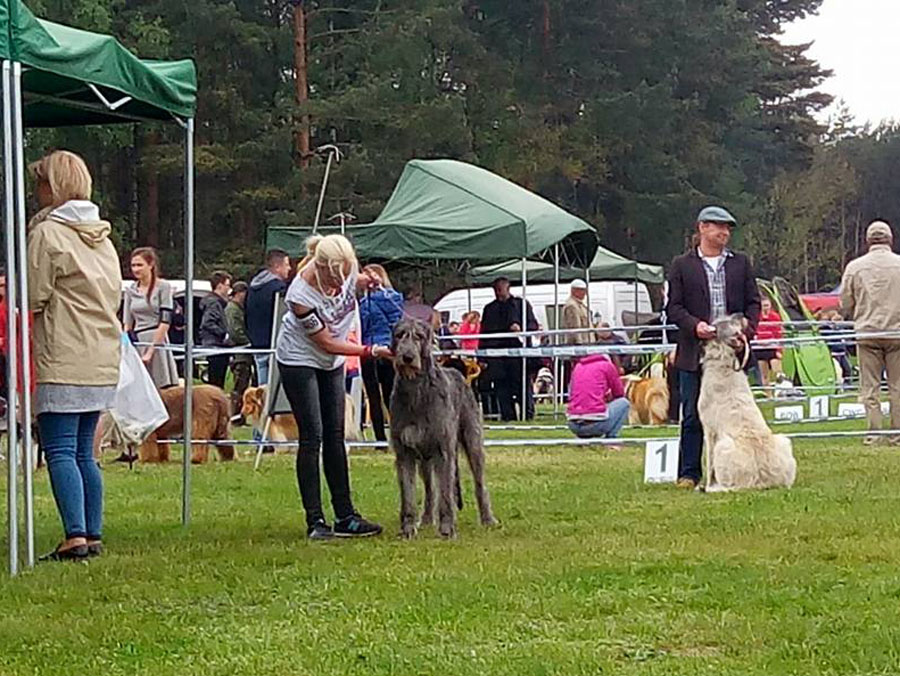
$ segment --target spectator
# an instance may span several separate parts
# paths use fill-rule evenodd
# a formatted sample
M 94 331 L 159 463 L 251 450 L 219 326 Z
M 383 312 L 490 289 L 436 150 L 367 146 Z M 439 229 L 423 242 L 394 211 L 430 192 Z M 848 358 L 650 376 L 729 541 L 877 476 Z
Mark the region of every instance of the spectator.
M 580 438 L 618 438 L 627 419 L 630 407 L 618 369 L 606 355 L 598 354 L 581 358 L 573 369 L 567 414 L 569 429 Z M 621 446 L 610 446 L 615 450 L 621 450 Z
M 8 352 L 8 343 L 6 317 L 7 307 L 5 292 L 6 279 L 5 274 L 0 274 L 0 286 L 4 291 L 0 296 L 0 355 L 4 357 L 3 372 L 0 377 L 3 381 L 3 390 L 6 389 L 5 371 L 6 359 Z M 16 321 L 18 359 L 17 380 L 19 393 L 24 389 L 24 378 L 22 366 L 22 353 L 20 327 L 18 310 L 14 310 L 17 316 Z M 35 373 L 34 352 L 33 347 L 30 353 L 30 391 L 34 393 L 36 386 Z M 29 311 L 29 323 L 30 335 L 33 336 L 33 314 Z M 0 397 L 5 397 L 6 393 L 0 390 Z
M 307 253 L 287 293 L 286 299 L 289 308 L 277 340 L 276 356 L 284 388 L 298 426 L 300 435 L 297 462 L 297 477 L 306 517 L 308 538 L 316 540 L 338 537 L 364 537 L 380 534 L 382 527 L 360 516 L 352 504 L 345 443 L 344 415 L 345 411 L 344 360 L 345 355 L 356 355 L 364 358 L 390 358 L 390 349 L 380 345 L 352 345 L 347 339 L 355 321 L 357 307 L 356 292 L 381 285 L 379 276 L 369 270 L 358 273 L 356 255 L 349 241 L 341 235 L 330 235 L 326 237 L 314 236 L 307 240 Z M 335 518 L 333 529 L 325 520 L 321 499 L 319 468 L 320 447 Z
M 0 301 L 5 302 L 6 298 L 6 274 L 4 269 L 0 273 Z
M 534 415 L 533 387 L 531 382 L 527 383 L 524 406 L 521 400 L 523 380 L 521 359 L 496 357 L 486 359 L 488 375 L 494 386 L 502 420 L 509 421 L 517 419 L 516 410 L 516 401 L 520 403 L 520 411 L 524 419 L 532 419 Z M 517 333 L 522 331 L 523 299 L 511 295 L 508 278 L 500 277 L 493 282 L 495 299 L 485 307 L 481 330 L 483 334 L 500 333 Z M 508 338 L 483 338 L 478 342 L 481 349 L 507 348 L 523 348 L 523 339 L 510 337 Z M 539 328 L 530 303 L 526 299 L 525 303 L 526 317 L 526 330 L 535 331 Z
M 285 293 L 291 273 L 290 259 L 287 253 L 280 249 L 272 249 L 266 253 L 266 268 L 260 272 L 251 280 L 245 305 L 246 323 L 251 346 L 255 349 L 263 349 L 268 350 L 272 348 L 272 331 L 274 322 L 275 304 L 277 296 Z M 269 377 L 270 354 L 256 354 L 254 358 L 256 367 L 258 385 L 267 385 Z
M 229 338 L 225 310 L 231 290 L 231 276 L 223 271 L 215 271 L 210 279 L 212 290 L 200 303 L 202 315 L 199 336 L 202 347 L 213 347 L 224 348 L 229 346 Z M 208 370 L 208 382 L 220 388 L 224 388 L 230 358 L 230 354 L 212 354 L 207 356 Z
M 111 224 L 100 219 L 99 208 L 91 201 L 92 179 L 83 159 L 69 151 L 55 151 L 29 167 L 36 184 L 37 200 L 42 210 L 29 223 L 27 247 L 28 304 L 35 317 L 34 347 L 37 385 L 35 397 L 35 411 L 53 493 L 65 532 L 65 540 L 42 560 L 74 560 L 101 553 L 103 498 L 102 479 L 92 454 L 94 434 L 101 411 L 113 406 L 119 374 L 121 327 L 117 314 L 121 299 L 121 275 L 119 259 L 110 238 Z
M 478 335 L 481 331 L 481 319 L 480 314 L 476 311 L 472 311 L 464 315 L 462 324 L 460 325 L 459 334 L 461 336 Z M 478 338 L 470 339 L 462 338 L 460 342 L 462 349 L 467 350 L 478 350 Z
M 859 334 L 897 331 L 900 326 L 900 257 L 892 252 L 893 234 L 890 225 L 882 221 L 875 221 L 868 226 L 866 233 L 868 252 L 847 265 L 843 277 L 841 289 L 841 305 L 845 316 L 854 321 L 855 332 Z M 857 340 L 857 352 L 860 371 L 860 394 L 866 410 L 868 430 L 880 431 L 882 423 L 880 392 L 882 373 L 886 371 L 890 402 L 891 430 L 900 430 L 900 338 L 867 338 Z M 873 434 L 863 440 L 868 446 L 877 443 L 880 439 Z M 900 445 L 900 434 L 891 437 L 891 443 Z
M 404 304 L 404 315 L 431 325 L 436 335 L 440 333 L 441 326 L 440 314 L 435 311 L 433 307 L 425 302 L 421 289 L 417 288 L 413 288 L 409 293 Z
M 588 287 L 585 281 L 581 279 L 574 279 L 570 285 L 570 295 L 563 307 L 561 328 L 566 330 L 579 329 L 589 329 L 591 325 L 590 314 L 586 301 Z M 580 333 L 570 333 L 564 334 L 564 343 L 570 345 L 590 344 L 592 339 L 590 330 Z
M 250 340 L 247 334 L 244 309 L 248 290 L 248 284 L 242 281 L 234 282 L 231 293 L 231 298 L 225 309 L 226 324 L 230 346 L 242 348 L 250 348 Z M 231 366 L 234 379 L 234 385 L 232 393 L 232 412 L 236 414 L 242 409 L 244 392 L 250 384 L 252 375 L 253 359 L 251 354 L 241 353 L 232 355 Z
M 168 331 L 173 321 L 174 305 L 172 286 L 161 277 L 159 262 L 156 251 L 149 247 L 140 247 L 132 252 L 130 262 L 135 281 L 126 288 L 124 296 L 123 323 L 125 330 L 134 342 L 146 344 L 138 349 L 157 389 L 163 389 L 180 383 L 174 354 L 165 347 L 169 344 Z
M 624 338 L 614 333 L 610 329 L 610 323 L 603 321 L 598 324 L 597 339 L 597 343 L 602 345 L 619 346 L 627 345 L 629 343 Z M 631 368 L 631 356 L 623 354 L 610 354 L 610 360 L 617 368 L 620 374 L 623 374 Z
M 381 265 L 369 264 L 362 270 L 367 273 L 373 273 L 372 278 L 378 282 L 366 289 L 359 306 L 362 331 L 362 343 L 369 346 L 391 344 L 393 328 L 402 317 L 404 312 L 404 299 L 402 294 L 394 290 L 387 272 Z M 365 359 L 361 367 L 366 396 L 369 404 L 369 412 L 376 440 L 386 441 L 384 409 L 389 403 L 394 383 L 394 371 L 392 362 L 389 358 Z
M 823 323 L 819 329 L 820 333 L 827 341 L 832 358 L 838 363 L 841 373 L 837 374 L 842 386 L 848 384 L 852 375 L 852 366 L 848 354 L 848 342 L 834 337 L 846 332 L 840 325 L 843 319 L 839 311 L 833 310 L 823 310 L 817 315 L 817 319 Z
M 702 209 L 697 218 L 697 229 L 690 252 L 674 260 L 669 273 L 667 318 L 679 327 L 675 366 L 678 372 L 682 417 L 679 465 L 677 486 L 694 490 L 702 476 L 701 462 L 703 433 L 697 409 L 701 381 L 700 358 L 702 343 L 716 335 L 712 325 L 717 319 L 732 313 L 743 313 L 748 321 L 747 338 L 752 339 L 758 322 L 760 302 L 755 276 L 748 258 L 727 248 L 736 221 L 728 211 L 720 207 L 713 206 Z
M 451 325 L 441 323 L 437 333 L 438 339 L 438 347 L 442 350 L 454 350 L 458 349 L 458 342 L 451 337 L 457 334 L 452 329 Z
M 756 336 L 757 340 L 776 340 L 781 339 L 783 334 L 781 316 L 773 308 L 770 297 L 762 297 L 761 302 L 760 322 Z M 781 347 L 773 345 L 753 349 L 760 369 L 761 381 L 761 386 L 767 386 L 771 383 L 773 378 L 770 374 L 774 373 L 776 375 L 782 371 L 781 358 Z

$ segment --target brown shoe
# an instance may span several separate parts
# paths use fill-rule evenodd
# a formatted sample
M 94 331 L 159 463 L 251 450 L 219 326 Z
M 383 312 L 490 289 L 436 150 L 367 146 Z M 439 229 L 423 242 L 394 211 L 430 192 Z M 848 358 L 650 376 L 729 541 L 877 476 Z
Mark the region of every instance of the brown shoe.
M 675 486 L 680 489 L 689 490 L 694 490 L 699 483 L 693 479 L 689 477 L 680 477 L 676 482 Z
M 881 437 L 877 435 L 871 435 L 864 438 L 862 443 L 867 446 L 871 446 L 880 445 L 882 441 Z

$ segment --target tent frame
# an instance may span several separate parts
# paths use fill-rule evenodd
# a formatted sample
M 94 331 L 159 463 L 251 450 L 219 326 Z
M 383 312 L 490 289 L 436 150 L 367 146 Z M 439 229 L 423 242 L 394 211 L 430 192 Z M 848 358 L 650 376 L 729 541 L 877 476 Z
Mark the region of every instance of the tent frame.
M 5 195 L 4 230 L 6 239 L 5 256 L 8 283 L 6 321 L 8 341 L 6 375 L 8 443 L 7 469 L 9 573 L 13 577 L 19 573 L 18 463 L 22 459 L 24 486 L 25 565 L 30 569 L 35 563 L 34 536 L 32 442 L 28 423 L 23 425 L 22 452 L 20 456 L 16 424 L 20 408 L 17 397 L 19 352 L 21 346 L 22 421 L 31 421 L 30 327 L 28 321 L 17 322 L 17 317 L 28 317 L 27 249 L 22 75 L 24 66 L 17 61 L 3 60 L 0 74 L 3 111 L 3 166 Z M 194 267 L 194 143 L 195 122 L 193 117 L 181 118 L 172 114 L 173 119 L 184 129 L 184 257 L 186 288 L 193 289 Z M 110 102 L 95 84 L 84 82 L 100 101 L 97 105 L 58 97 L 26 96 L 27 100 L 49 100 L 77 109 L 101 110 L 125 122 L 150 121 L 117 110 L 132 99 L 128 95 Z M 193 329 L 194 323 L 193 304 L 188 302 L 185 313 L 185 384 L 184 419 L 189 422 L 192 418 Z M 182 504 L 182 524 L 190 523 L 190 427 L 186 424 L 183 461 Z

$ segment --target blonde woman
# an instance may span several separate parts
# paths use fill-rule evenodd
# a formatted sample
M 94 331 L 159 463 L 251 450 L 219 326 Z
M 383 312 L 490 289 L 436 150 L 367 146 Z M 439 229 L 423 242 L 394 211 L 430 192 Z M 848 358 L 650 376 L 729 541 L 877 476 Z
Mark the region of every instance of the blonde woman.
M 316 540 L 338 537 L 365 537 L 380 534 L 382 527 L 361 517 L 352 504 L 345 444 L 344 416 L 345 404 L 344 365 L 345 356 L 358 356 L 363 359 L 391 357 L 389 348 L 382 345 L 356 345 L 348 341 L 357 309 L 357 292 L 381 284 L 378 274 L 370 270 L 360 273 L 355 253 L 349 241 L 340 234 L 324 237 L 314 236 L 306 242 L 307 254 L 286 294 L 288 308 L 276 345 L 276 355 L 283 386 L 299 428 L 300 435 L 296 469 L 298 482 L 306 517 L 308 538 Z M 326 521 L 322 507 L 319 464 L 320 446 L 326 480 L 330 491 L 335 520 L 333 529 Z
M 92 456 L 93 438 L 100 412 L 112 406 L 119 374 L 121 328 L 117 316 L 121 293 L 121 276 L 119 259 L 110 238 L 111 225 L 100 218 L 98 207 L 91 201 L 92 179 L 83 159 L 72 153 L 58 150 L 30 166 L 41 211 L 30 223 L 27 242 L 29 305 L 34 315 L 34 346 L 36 369 L 35 409 L 52 489 L 65 532 L 65 540 L 43 560 L 76 560 L 101 553 L 102 512 L 102 479 Z
M 131 271 L 136 281 L 126 289 L 124 296 L 123 323 L 126 332 L 145 345 L 140 348 L 142 358 L 158 390 L 177 385 L 179 381 L 175 359 L 171 351 L 164 348 L 168 343 L 168 331 L 174 315 L 174 301 L 172 286 L 161 277 L 158 255 L 152 247 L 139 247 L 132 252 L 130 261 Z

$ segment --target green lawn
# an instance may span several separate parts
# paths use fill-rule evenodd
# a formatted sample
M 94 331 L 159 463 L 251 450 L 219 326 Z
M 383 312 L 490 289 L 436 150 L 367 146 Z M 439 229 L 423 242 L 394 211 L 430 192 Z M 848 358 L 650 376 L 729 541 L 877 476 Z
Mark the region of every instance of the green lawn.
M 397 540 L 397 494 L 390 455 L 367 453 L 352 457 L 353 482 L 360 510 L 385 524 L 388 532 L 376 541 L 305 543 L 290 456 L 268 456 L 257 474 L 248 461 L 194 468 L 194 523 L 186 530 L 178 526 L 180 466 L 126 468 L 106 465 L 108 554 L 87 564 L 45 564 L 12 580 L 0 576 L 0 674 L 273 674 L 400 674 L 851 674 L 896 673 L 900 670 L 898 489 L 900 458 L 892 448 L 865 449 L 857 440 L 796 443 L 800 477 L 794 490 L 724 495 L 702 495 L 642 484 L 642 451 L 636 447 L 619 454 L 589 449 L 493 449 L 489 459 L 489 480 L 500 528 L 488 531 L 478 526 L 470 503 L 462 513 L 459 540 L 443 543 L 428 529 L 413 543 Z M 38 475 L 37 523 L 40 552 L 52 548 L 60 531 L 44 472 Z

